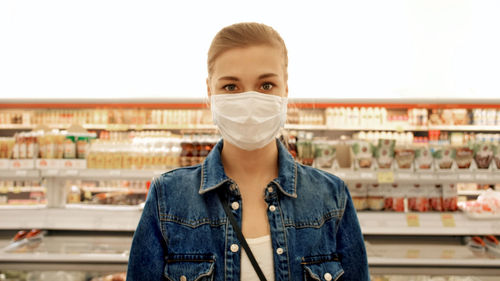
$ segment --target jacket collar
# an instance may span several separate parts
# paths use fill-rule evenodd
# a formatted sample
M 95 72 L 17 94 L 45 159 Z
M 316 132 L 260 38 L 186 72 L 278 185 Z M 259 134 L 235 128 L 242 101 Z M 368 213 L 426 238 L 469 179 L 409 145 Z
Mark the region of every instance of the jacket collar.
M 223 146 L 223 140 L 221 139 L 214 147 L 202 164 L 201 169 L 201 177 L 199 194 L 203 194 L 211 190 L 213 190 L 221 186 L 225 183 L 232 180 L 225 174 L 221 159 L 221 153 Z M 286 195 L 295 198 L 297 197 L 296 191 L 297 175 L 297 165 L 293 158 L 284 145 L 277 138 L 276 141 L 278 148 L 278 161 L 279 165 L 278 176 L 279 177 L 272 181 L 277 185 L 279 190 Z

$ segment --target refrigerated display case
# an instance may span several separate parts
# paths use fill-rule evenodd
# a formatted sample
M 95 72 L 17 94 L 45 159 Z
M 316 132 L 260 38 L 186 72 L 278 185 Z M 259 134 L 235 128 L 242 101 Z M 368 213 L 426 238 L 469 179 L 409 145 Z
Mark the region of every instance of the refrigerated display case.
M 493 217 L 480 219 L 460 210 L 442 206 L 444 197 L 460 200 L 474 199 L 486 188 L 500 188 L 500 158 L 496 149 L 500 136 L 500 99 L 479 104 L 438 101 L 375 100 L 367 102 L 340 100 L 291 100 L 284 138 L 299 162 L 332 172 L 347 182 L 356 204 L 360 204 L 358 215 L 367 246 L 370 268 L 375 280 L 432 280 L 420 275 L 423 271 L 429 276 L 473 276 L 482 280 L 490 280 L 500 274 L 500 256 L 472 248 L 466 237 L 500 236 L 500 219 Z M 208 153 L 217 137 L 207 105 L 201 100 L 167 100 L 142 102 L 87 101 L 72 103 L 65 101 L 45 103 L 1 103 L 0 108 L 0 157 L 0 182 L 9 182 L 7 189 L 0 183 L 0 199 L 7 194 L 7 200 L 0 200 L 0 228 L 3 234 L 0 249 L 11 242 L 12 231 L 37 228 L 48 231 L 42 246 L 38 246 L 35 254 L 0 252 L 0 270 L 13 269 L 87 271 L 117 272 L 126 270 L 127 256 L 132 236 L 141 214 L 142 206 L 150 180 L 175 167 L 199 163 Z M 460 169 L 456 158 L 452 159 L 450 169 L 442 169 L 437 159 L 444 147 L 461 147 L 476 143 L 493 143 L 489 165 L 481 170 L 473 154 L 459 159 L 472 159 L 466 169 Z M 45 200 L 14 205 L 10 200 L 20 181 L 44 191 Z M 27 131 L 59 129 L 51 134 L 64 136 L 64 141 L 41 141 Z M 390 207 L 382 188 L 396 188 L 405 188 L 399 197 L 391 196 Z M 361 150 L 364 146 L 371 151 L 363 158 L 352 151 L 355 143 Z M 54 155 L 40 153 L 42 145 L 53 145 Z M 423 196 L 417 191 L 420 186 L 428 188 L 433 195 Z M 424 157 L 425 152 L 434 153 L 428 169 Z M 429 205 L 413 207 L 420 197 Z M 94 136 L 95 140 L 82 138 L 78 149 L 78 136 Z M 357 186 L 367 189 L 363 196 L 355 191 Z M 432 205 L 431 198 L 438 198 L 440 208 Z M 451 186 L 454 190 L 452 195 L 442 193 Z M 391 153 L 393 158 L 379 158 L 384 153 Z M 389 147 L 378 140 L 391 140 Z M 39 147 L 32 152 L 28 158 L 29 147 Z M 82 134 L 82 128 L 91 132 Z

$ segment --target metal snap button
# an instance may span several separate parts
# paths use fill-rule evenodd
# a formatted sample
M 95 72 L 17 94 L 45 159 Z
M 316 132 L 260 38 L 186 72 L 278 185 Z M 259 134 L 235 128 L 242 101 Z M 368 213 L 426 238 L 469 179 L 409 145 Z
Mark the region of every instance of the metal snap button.
M 233 244 L 230 246 L 230 250 L 234 253 L 238 251 L 239 250 L 239 246 L 237 244 Z
M 232 209 L 234 210 L 238 210 L 240 206 L 238 202 L 233 202 L 231 205 Z
M 331 281 L 332 279 L 332 275 L 329 273 L 325 273 L 324 275 L 324 279 L 327 281 Z
M 273 205 L 272 204 L 269 208 L 270 211 L 272 212 L 276 211 L 276 207 Z
M 187 277 L 183 275 L 180 277 L 180 281 L 187 281 Z
M 276 253 L 277 251 L 278 256 L 279 255 L 283 254 L 284 250 L 281 248 L 277 248 Z

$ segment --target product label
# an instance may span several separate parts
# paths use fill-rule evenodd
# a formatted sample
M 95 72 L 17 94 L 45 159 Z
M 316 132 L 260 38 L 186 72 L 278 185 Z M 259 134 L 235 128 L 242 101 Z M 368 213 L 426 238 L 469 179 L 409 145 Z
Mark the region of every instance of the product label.
M 414 213 L 408 213 L 406 216 L 407 223 L 408 227 L 418 227 L 420 226 L 419 219 L 419 215 Z

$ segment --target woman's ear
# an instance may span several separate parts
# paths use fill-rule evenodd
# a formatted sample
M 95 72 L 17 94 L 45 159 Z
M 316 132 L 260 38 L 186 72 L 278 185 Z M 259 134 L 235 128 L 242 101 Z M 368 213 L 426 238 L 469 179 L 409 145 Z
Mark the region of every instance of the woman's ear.
M 207 93 L 208 97 L 212 96 L 211 95 L 211 89 L 209 83 L 209 78 L 206 78 Z

